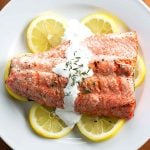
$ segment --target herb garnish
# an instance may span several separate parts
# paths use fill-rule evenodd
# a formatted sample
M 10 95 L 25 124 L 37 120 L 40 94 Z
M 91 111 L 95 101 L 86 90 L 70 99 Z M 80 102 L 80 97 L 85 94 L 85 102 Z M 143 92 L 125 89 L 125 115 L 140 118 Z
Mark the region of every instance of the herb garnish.
M 73 53 L 74 57 L 74 58 L 68 60 L 65 64 L 65 67 L 67 67 L 62 70 L 68 70 L 70 72 L 69 75 L 69 80 L 71 80 L 71 86 L 74 86 L 75 84 L 79 84 L 79 82 L 80 82 L 78 77 L 79 77 L 83 80 L 85 77 L 86 76 L 87 76 L 90 70 L 89 68 L 86 72 L 83 68 L 84 67 L 84 65 L 80 63 L 80 61 L 81 57 L 77 56 L 77 51 L 76 51 Z M 83 69 L 83 72 L 82 70 Z
M 91 90 L 89 89 L 84 89 L 83 92 L 85 94 L 91 93 Z

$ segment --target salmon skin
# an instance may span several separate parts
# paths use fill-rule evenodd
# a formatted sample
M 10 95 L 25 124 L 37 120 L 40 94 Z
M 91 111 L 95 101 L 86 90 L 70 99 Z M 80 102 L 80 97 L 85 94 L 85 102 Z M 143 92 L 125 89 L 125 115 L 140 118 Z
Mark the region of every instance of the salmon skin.
M 137 53 L 138 45 L 137 36 L 135 32 L 126 32 L 128 33 L 100 35 L 102 36 L 97 35 L 86 38 L 83 43 L 88 47 L 91 51 L 93 55 L 93 59 L 89 63 L 89 68 L 93 70 L 94 73 L 92 77 L 89 77 L 85 79 L 80 83 L 78 88 L 80 92 L 76 98 L 75 103 L 74 110 L 79 113 L 84 114 L 95 116 L 110 116 L 129 119 L 133 116 L 136 104 L 135 100 L 134 89 L 134 70 L 136 63 L 137 57 Z M 56 74 L 52 70 L 56 65 L 65 61 L 65 53 L 66 49 L 71 45 L 71 41 L 64 41 L 61 45 L 49 51 L 44 52 L 35 54 L 23 54 L 20 56 L 14 57 L 11 61 L 10 72 L 7 80 L 5 81 L 8 87 L 15 93 L 22 96 L 35 101 L 43 105 L 50 107 L 59 108 L 63 108 L 64 89 L 67 85 L 68 79 Z

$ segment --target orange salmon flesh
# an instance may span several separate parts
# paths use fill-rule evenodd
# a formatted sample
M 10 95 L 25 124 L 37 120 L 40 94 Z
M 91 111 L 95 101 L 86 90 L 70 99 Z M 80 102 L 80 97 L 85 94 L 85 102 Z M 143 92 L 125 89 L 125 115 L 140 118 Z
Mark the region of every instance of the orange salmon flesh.
M 80 92 L 77 97 L 74 104 L 74 110 L 79 113 L 84 114 L 95 116 L 110 116 L 129 119 L 134 115 L 135 106 L 136 104 L 135 100 L 134 87 L 134 70 L 136 63 L 137 59 L 137 55 L 138 45 L 137 36 L 135 32 L 126 32 L 128 33 L 113 34 L 101 35 L 97 35 L 86 38 L 82 44 L 86 45 L 92 53 L 93 57 L 89 64 L 89 68 L 93 70 L 94 75 L 85 79 L 79 84 L 78 88 Z M 66 49 L 71 45 L 71 41 L 64 41 L 61 45 L 49 51 L 44 52 L 35 54 L 23 54 L 19 56 L 12 58 L 11 62 L 10 71 L 8 78 L 6 81 L 7 86 L 15 93 L 22 96 L 41 104 L 50 107 L 59 108 L 63 108 L 64 90 L 67 84 L 68 79 L 56 74 L 51 70 L 58 64 L 64 62 L 66 58 L 65 53 Z

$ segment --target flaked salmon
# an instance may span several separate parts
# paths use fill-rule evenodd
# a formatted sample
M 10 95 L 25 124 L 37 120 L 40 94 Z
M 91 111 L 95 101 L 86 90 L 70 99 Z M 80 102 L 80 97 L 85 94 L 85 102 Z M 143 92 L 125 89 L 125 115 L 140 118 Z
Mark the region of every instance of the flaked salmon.
M 94 73 L 92 77 L 89 77 L 85 79 L 79 84 L 78 88 L 80 92 L 77 97 L 75 101 L 75 111 L 84 114 L 92 115 L 97 116 L 112 116 L 122 118 L 130 118 L 133 116 L 136 102 L 135 103 L 134 86 L 134 70 L 136 63 L 137 57 L 137 53 L 138 45 L 137 36 L 135 32 L 128 32 L 126 33 L 116 34 L 98 35 L 92 36 L 84 40 L 83 44 L 87 46 L 92 53 L 93 57 L 89 64 L 89 68 L 93 70 Z M 65 41 L 59 46 L 49 51 L 41 53 L 35 54 L 25 54 L 12 58 L 11 62 L 10 73 L 6 82 L 6 83 L 11 90 L 17 94 L 25 97 L 29 99 L 50 107 L 59 108 L 63 108 L 64 89 L 67 85 L 68 79 L 64 77 L 53 72 L 52 69 L 57 65 L 65 61 L 65 53 L 66 49 L 71 45 L 71 41 Z

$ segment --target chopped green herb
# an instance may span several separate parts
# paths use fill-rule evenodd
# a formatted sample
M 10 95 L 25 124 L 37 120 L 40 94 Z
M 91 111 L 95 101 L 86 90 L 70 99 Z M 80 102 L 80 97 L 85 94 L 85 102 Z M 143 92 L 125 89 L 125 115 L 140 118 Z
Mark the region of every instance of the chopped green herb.
M 83 67 L 83 64 L 82 64 L 80 65 L 79 66 L 79 67 Z
M 71 94 L 70 90 L 69 92 L 65 93 L 65 96 L 69 96 Z
M 76 59 L 80 59 L 82 57 L 75 57 Z
M 90 69 L 88 69 L 87 74 L 89 73 Z
M 91 93 L 90 89 L 84 89 L 83 92 L 85 94 Z
M 69 62 L 66 62 L 65 66 L 66 64 L 66 68 L 67 66 L 68 68 Z
M 76 82 L 76 77 L 72 76 L 71 78 L 72 80 L 72 84 L 70 85 L 74 86 Z
M 77 70 L 79 68 L 74 68 L 71 70 Z
M 87 75 L 87 72 L 83 72 L 80 74 L 84 75 Z

